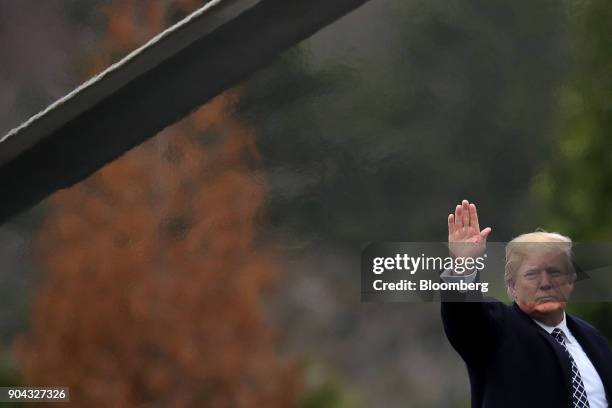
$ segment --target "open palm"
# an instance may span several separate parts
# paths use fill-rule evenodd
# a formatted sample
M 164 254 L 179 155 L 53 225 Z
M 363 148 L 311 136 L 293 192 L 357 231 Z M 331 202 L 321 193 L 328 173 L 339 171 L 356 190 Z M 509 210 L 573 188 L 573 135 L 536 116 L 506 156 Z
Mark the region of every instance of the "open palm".
M 452 256 L 457 257 L 478 257 L 485 253 L 486 245 L 486 241 L 487 237 L 492 231 L 490 227 L 480 230 L 477 211 L 475 204 L 471 203 L 467 200 L 463 200 L 462 203 L 456 206 L 454 214 L 449 214 L 448 219 L 448 228 L 449 234 L 448 236 L 449 250 Z

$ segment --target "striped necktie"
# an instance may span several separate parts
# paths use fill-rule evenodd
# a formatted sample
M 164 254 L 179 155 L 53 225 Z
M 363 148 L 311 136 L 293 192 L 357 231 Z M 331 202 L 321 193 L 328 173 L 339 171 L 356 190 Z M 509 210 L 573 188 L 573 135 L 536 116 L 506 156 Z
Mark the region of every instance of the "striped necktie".
M 564 335 L 561 329 L 555 328 L 551 333 L 554 338 L 560 343 L 567 354 L 571 363 L 572 403 L 572 408 L 590 408 L 583 382 L 581 378 L 580 373 L 574 360 L 567 348 Z

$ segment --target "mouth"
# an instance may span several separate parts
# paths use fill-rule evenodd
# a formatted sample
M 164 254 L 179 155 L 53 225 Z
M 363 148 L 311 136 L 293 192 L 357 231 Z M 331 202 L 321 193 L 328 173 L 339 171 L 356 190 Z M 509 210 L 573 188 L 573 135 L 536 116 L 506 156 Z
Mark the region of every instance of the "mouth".
M 545 296 L 543 296 L 536 299 L 537 302 L 540 303 L 552 302 L 560 300 L 555 296 L 549 295 Z

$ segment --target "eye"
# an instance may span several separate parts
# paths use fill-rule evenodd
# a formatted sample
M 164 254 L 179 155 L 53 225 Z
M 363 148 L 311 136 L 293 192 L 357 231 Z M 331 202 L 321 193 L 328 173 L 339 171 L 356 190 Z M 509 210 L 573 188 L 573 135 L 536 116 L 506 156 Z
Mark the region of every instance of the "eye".
M 525 278 L 530 279 L 534 279 L 537 275 L 535 271 L 531 270 L 526 272 L 525 273 Z

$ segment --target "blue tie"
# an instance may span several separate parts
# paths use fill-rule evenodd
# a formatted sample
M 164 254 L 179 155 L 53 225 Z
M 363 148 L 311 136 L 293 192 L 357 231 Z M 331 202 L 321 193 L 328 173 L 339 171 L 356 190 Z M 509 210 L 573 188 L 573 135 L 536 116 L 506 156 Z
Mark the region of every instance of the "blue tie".
M 563 347 L 568 356 L 571 363 L 572 379 L 571 377 L 572 391 L 572 408 L 588 408 L 590 407 L 587 396 L 581 376 L 576 364 L 573 358 L 567 349 L 564 334 L 560 328 L 554 328 L 551 334 Z

